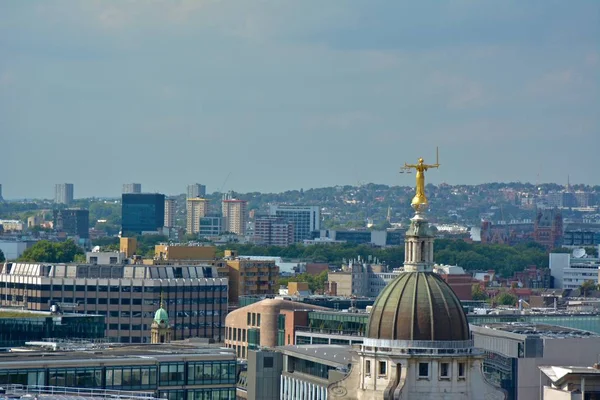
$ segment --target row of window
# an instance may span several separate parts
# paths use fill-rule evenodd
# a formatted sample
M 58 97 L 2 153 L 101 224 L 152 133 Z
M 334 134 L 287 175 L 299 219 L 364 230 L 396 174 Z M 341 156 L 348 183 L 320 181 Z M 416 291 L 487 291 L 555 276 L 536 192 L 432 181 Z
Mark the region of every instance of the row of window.
M 438 378 L 444 380 L 451 379 L 452 375 L 452 364 L 448 362 L 439 362 L 439 371 Z M 418 379 L 431 379 L 430 375 L 431 367 L 429 362 L 418 362 Z M 383 377 L 387 376 L 388 361 L 379 361 L 378 366 L 377 376 Z M 457 375 L 458 379 L 464 379 L 466 376 L 466 364 L 460 361 L 457 365 Z M 365 360 L 365 376 L 371 376 L 371 360 Z
M 0 370 L 0 385 L 13 384 L 51 386 L 91 388 L 100 388 L 126 390 L 154 389 L 159 386 L 230 384 L 235 384 L 236 372 L 236 365 L 235 360 L 230 361 L 161 363 L 157 372 L 157 366 L 137 367 L 97 367 L 75 368 L 59 368 L 24 370 Z
M 259 313 L 254 313 L 248 312 L 247 315 L 247 325 L 250 326 L 255 326 L 260 327 L 261 323 L 261 314 Z
M 236 388 L 221 388 L 219 389 L 208 389 L 178 390 L 160 391 L 159 396 L 161 399 L 174 400 L 184 400 L 182 399 L 191 400 L 236 400 Z
M 115 293 L 117 292 L 128 293 L 132 292 L 137 293 L 154 293 L 209 292 L 227 292 L 227 285 L 202 285 L 180 286 L 150 287 L 133 286 L 99 285 L 66 285 L 56 284 L 52 285 L 46 284 L 41 285 L 35 284 L 23 283 L 1 282 L 0 286 L 4 287 L 8 287 L 12 289 L 21 289 L 33 291 L 64 291 L 97 292 L 108 292 Z

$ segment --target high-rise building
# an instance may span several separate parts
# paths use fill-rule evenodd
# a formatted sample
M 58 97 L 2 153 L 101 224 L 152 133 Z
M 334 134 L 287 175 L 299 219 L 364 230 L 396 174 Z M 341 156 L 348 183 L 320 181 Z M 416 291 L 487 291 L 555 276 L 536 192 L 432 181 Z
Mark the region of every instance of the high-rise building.
M 141 192 L 141 184 L 139 183 L 125 183 L 127 184 L 123 184 L 122 194 L 123 193 L 129 193 L 140 194 Z
M 271 205 L 269 211 L 269 215 L 281 218 L 285 221 L 294 224 L 294 243 L 301 242 L 306 239 L 312 239 L 312 232 L 320 230 L 320 210 L 318 206 L 306 206 L 284 205 Z
M 222 201 L 222 213 L 224 220 L 224 230 L 227 232 L 234 233 L 238 235 L 244 235 L 246 231 L 247 217 L 247 201 L 236 199 L 224 198 Z
M 70 183 L 55 184 L 55 204 L 63 204 L 68 205 L 73 202 L 74 194 L 74 185 Z
M 200 222 L 202 218 L 206 216 L 208 212 L 208 200 L 201 198 L 187 198 L 187 208 L 186 228 L 188 234 L 194 234 L 199 233 L 201 224 Z
M 187 198 L 204 198 L 206 195 L 206 186 L 198 183 L 194 183 L 187 186 Z
M 0 184 L 0 201 L 3 201 L 2 192 L 2 184 Z
M 164 225 L 164 227 L 169 228 L 173 228 L 174 226 L 175 214 L 175 208 L 176 204 L 175 199 L 165 199 Z
M 69 236 L 77 236 L 80 238 L 89 238 L 89 211 L 84 209 L 62 209 L 62 210 L 53 210 L 53 219 L 54 229 L 60 232 L 64 232 Z
M 237 251 L 231 250 L 225 250 L 225 256 L 223 260 L 227 268 L 227 276 L 229 279 L 229 303 L 238 304 L 240 296 L 253 295 L 270 295 L 275 294 L 277 283 L 279 276 L 279 269 L 274 260 L 256 260 L 237 256 Z M 221 269 L 221 272 L 226 272 Z
M 254 225 L 254 238 L 256 242 L 265 245 L 288 246 L 294 243 L 294 224 L 283 220 L 282 218 L 276 217 L 261 217 L 256 219 Z
M 122 194 L 122 234 L 134 233 L 151 232 L 156 231 L 164 226 L 165 202 L 165 195 L 156 193 L 154 194 L 144 193 L 146 194 Z

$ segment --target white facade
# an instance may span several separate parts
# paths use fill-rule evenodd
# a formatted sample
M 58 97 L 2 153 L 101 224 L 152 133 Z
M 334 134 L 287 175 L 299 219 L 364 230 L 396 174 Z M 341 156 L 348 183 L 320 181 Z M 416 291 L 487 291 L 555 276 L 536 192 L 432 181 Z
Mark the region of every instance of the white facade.
M 129 193 L 140 194 L 141 192 L 141 184 L 137 183 L 126 183 L 128 184 L 123 184 L 122 194 L 123 193 Z
M 294 377 L 282 375 L 280 379 L 280 400 L 327 400 L 327 390 L 326 386 L 317 384 L 294 378 Z
M 600 259 L 596 258 L 576 258 L 568 253 L 551 253 L 549 256 L 549 263 L 551 275 L 554 279 L 554 288 L 575 289 L 580 288 L 583 283 L 590 280 L 598 285 L 598 275 L 600 264 Z
M 108 265 L 123 264 L 126 259 L 126 254 L 121 252 L 113 251 L 115 252 L 86 252 L 86 263 L 96 265 Z
M 269 215 L 282 218 L 285 221 L 294 224 L 294 243 L 301 243 L 306 239 L 311 239 L 311 232 L 320 230 L 320 208 L 317 206 L 306 206 L 284 205 L 270 205 L 269 211 Z
M 23 222 L 18 220 L 0 220 L 0 224 L 5 232 L 10 231 L 22 231 L 24 226 Z
M 175 199 L 165 199 L 164 225 L 165 228 L 173 228 L 174 226 L 175 212 Z

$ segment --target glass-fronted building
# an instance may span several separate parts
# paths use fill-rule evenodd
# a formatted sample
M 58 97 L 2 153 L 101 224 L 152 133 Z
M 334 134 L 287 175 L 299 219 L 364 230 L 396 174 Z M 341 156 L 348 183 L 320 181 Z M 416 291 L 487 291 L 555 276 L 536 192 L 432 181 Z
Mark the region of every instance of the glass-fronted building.
M 205 346 L 201 347 L 190 344 L 162 344 L 140 346 L 130 345 L 100 348 L 99 344 L 84 350 L 70 351 L 64 350 L 45 352 L 41 349 L 20 353 L 0 353 L 0 386 L 13 384 L 85 388 L 148 392 L 161 399 L 182 400 L 235 400 L 236 360 L 234 351 L 223 348 Z
M 122 233 L 125 234 L 135 233 L 139 234 L 145 231 L 155 231 L 164 226 L 165 198 L 165 194 L 151 193 L 138 194 L 128 193 L 122 194 Z
M 48 312 L 32 312 L 8 310 L 0 309 L 0 347 L 6 347 L 21 346 L 30 341 L 39 341 L 45 338 L 71 338 L 100 339 L 105 337 L 105 317 L 101 315 L 87 315 L 75 314 L 53 315 Z

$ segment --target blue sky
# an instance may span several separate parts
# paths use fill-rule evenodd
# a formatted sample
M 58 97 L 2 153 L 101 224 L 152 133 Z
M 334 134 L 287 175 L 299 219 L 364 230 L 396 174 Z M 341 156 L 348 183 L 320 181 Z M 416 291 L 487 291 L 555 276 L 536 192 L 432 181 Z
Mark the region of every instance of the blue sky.
M 119 195 L 123 182 L 141 182 L 144 191 L 183 193 L 188 182 L 206 183 L 208 192 L 219 190 L 230 173 L 224 190 L 265 192 L 363 182 L 403 185 L 413 184 L 411 177 L 397 174 L 400 166 L 421 156 L 431 162 L 439 145 L 442 168 L 427 175 L 430 183 L 479 183 L 492 181 L 567 182 L 600 184 L 596 163 L 600 134 L 600 1 L 438 1 L 323 0 L 57 1 L 0 1 L 0 147 L 3 158 L 0 178 L 5 198 L 52 197 L 55 182 L 73 182 L 76 197 Z

